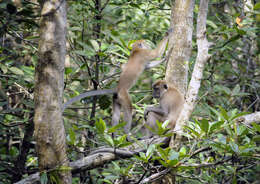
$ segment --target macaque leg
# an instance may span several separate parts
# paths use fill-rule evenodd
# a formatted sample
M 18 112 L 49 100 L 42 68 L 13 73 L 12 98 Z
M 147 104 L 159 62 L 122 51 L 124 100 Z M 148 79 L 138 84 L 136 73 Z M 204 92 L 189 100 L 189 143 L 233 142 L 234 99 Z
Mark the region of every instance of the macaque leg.
M 120 110 L 121 106 L 116 97 L 113 97 L 113 110 L 112 121 L 112 125 L 114 126 L 118 124 L 119 123 L 120 115 Z
M 147 116 L 147 120 L 146 120 L 145 124 L 153 129 L 156 129 L 157 125 L 156 127 L 156 121 L 162 122 L 166 119 L 165 118 L 158 114 L 152 111 L 150 111 Z M 149 137 L 153 136 L 153 134 L 149 129 L 145 127 L 144 133 L 145 137 L 145 138 L 149 138 Z
M 132 121 L 132 106 L 130 97 L 127 91 L 125 90 L 121 90 L 118 94 L 118 98 L 123 109 L 124 115 L 124 122 L 126 122 L 126 124 L 124 128 L 125 133 L 129 133 L 131 129 Z
M 125 109 L 124 110 L 124 121 L 127 123 L 124 128 L 125 133 L 130 133 L 132 122 L 132 108 L 127 108 Z

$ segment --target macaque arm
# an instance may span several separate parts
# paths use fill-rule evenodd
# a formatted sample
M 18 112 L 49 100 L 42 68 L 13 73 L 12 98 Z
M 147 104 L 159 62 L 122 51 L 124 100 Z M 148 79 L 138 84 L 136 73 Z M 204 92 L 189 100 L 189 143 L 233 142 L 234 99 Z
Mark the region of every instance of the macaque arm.
M 146 50 L 144 51 L 148 53 L 145 53 L 146 60 L 150 61 L 151 60 L 156 59 L 154 58 L 160 57 L 162 56 L 166 48 L 166 47 L 168 40 L 168 36 L 165 36 L 167 37 L 163 37 L 165 38 L 161 41 L 160 42 L 156 48 L 151 50 Z
M 147 107 L 144 112 L 144 119 L 146 119 L 146 115 L 147 116 L 149 112 L 153 112 L 159 114 L 161 116 L 165 116 L 169 113 L 167 112 L 166 112 L 159 106 L 150 106 L 152 107 Z
M 149 62 L 145 67 L 145 69 L 149 69 L 154 67 L 160 64 L 165 61 L 167 60 L 164 58 L 163 59 Z
M 96 96 L 108 94 L 113 94 L 117 93 L 116 90 L 117 89 L 105 89 L 101 90 L 94 90 L 85 92 L 77 96 L 70 99 L 64 104 L 63 103 L 62 112 L 68 107 L 68 106 L 77 101 L 78 101 L 83 98 L 92 96 Z
M 151 50 L 147 50 L 148 53 L 146 53 L 147 58 L 148 56 L 147 60 L 152 60 L 158 57 L 161 57 L 165 51 L 168 44 L 167 44 L 169 39 L 169 35 L 173 32 L 173 29 L 172 28 L 168 30 L 164 38 L 162 39 L 164 40 L 161 40 L 156 48 Z

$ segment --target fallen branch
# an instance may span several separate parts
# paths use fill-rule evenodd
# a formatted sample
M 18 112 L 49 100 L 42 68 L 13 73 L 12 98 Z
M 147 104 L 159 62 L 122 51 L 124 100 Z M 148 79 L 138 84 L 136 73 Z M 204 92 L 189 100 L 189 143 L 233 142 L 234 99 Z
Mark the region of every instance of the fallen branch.
M 260 112 L 256 112 L 254 113 L 242 116 L 236 119 L 237 122 L 246 124 L 247 125 L 248 125 L 254 122 L 259 123 L 260 121 Z

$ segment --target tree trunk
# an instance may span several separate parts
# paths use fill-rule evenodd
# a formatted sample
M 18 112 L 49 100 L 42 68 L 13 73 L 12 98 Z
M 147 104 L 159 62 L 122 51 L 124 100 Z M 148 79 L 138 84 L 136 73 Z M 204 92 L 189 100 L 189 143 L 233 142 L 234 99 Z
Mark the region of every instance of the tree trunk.
M 172 84 L 177 87 L 182 94 L 185 94 L 187 86 L 188 74 L 188 66 L 191 53 L 192 45 L 193 18 L 194 0 L 175 0 L 174 6 L 172 7 L 171 20 L 171 28 L 173 28 L 173 32 L 172 36 L 169 41 L 169 47 L 171 52 L 168 63 L 166 73 L 166 80 L 168 84 Z
M 37 146 L 36 145 L 39 162 L 39 168 L 42 173 L 46 172 L 50 182 L 50 178 L 54 177 L 61 183 L 66 184 L 71 183 L 71 173 L 68 167 L 68 159 L 66 153 L 66 139 L 62 116 L 62 105 L 64 81 L 64 66 L 66 51 L 66 1 L 62 0 L 53 0 L 49 1 L 42 1 L 41 8 L 40 32 L 39 49 L 39 59 L 36 67 L 35 82 L 35 112 L 34 121 L 35 129 L 34 134 Z
M 189 60 L 190 58 L 192 47 L 192 42 L 193 20 L 193 14 L 194 4 L 195 4 L 194 0 L 175 0 L 174 6 L 172 7 L 171 20 L 171 28 L 173 28 L 173 32 L 172 36 L 169 41 L 170 55 L 167 67 L 166 74 L 166 80 L 168 84 L 174 86 L 184 95 L 186 94 L 188 75 Z M 175 173 L 173 170 L 171 173 L 163 177 L 158 183 L 175 183 Z
M 191 79 L 189 85 L 188 91 L 187 92 L 183 109 L 181 112 L 176 124 L 175 129 L 175 130 L 179 137 L 182 134 L 183 126 L 187 120 L 188 121 L 193 110 L 196 104 L 198 93 L 203 75 L 204 68 L 207 61 L 209 60 L 210 56 L 208 53 L 208 51 L 210 44 L 207 39 L 206 36 L 206 23 L 208 7 L 208 0 L 201 0 L 200 3 L 200 7 L 198 16 L 197 21 L 197 47 L 198 49 L 197 56 Z M 171 145 L 174 145 L 173 141 L 171 141 Z

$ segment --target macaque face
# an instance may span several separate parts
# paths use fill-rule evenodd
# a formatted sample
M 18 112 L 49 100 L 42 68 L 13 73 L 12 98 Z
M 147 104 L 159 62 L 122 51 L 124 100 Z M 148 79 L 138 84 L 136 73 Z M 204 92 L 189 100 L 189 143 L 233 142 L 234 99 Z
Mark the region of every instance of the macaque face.
M 156 86 L 153 87 L 152 96 L 154 98 L 160 98 L 161 94 L 160 96 L 160 88 Z
M 134 42 L 132 46 L 132 52 L 133 50 L 142 49 L 150 49 L 150 46 L 143 40 L 139 40 L 135 42 Z
M 152 86 L 153 90 L 152 94 L 153 98 L 160 98 L 163 94 L 163 93 L 167 91 L 168 88 L 166 83 L 161 82 L 157 82 Z

